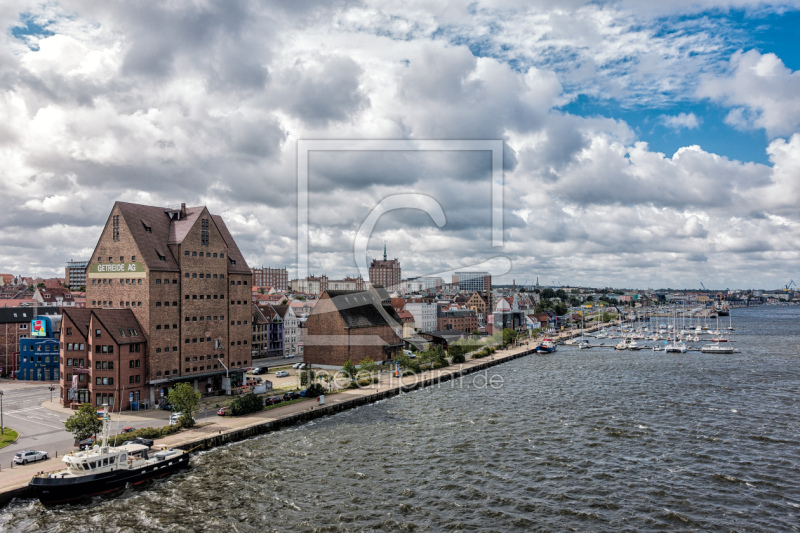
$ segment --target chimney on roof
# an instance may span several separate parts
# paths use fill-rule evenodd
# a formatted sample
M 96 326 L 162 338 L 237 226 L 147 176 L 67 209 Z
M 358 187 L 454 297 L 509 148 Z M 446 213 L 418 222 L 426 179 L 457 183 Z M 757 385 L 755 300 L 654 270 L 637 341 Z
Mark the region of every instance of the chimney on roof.
M 185 218 L 186 216 L 186 205 L 185 203 L 181 203 L 180 216 L 180 218 Z

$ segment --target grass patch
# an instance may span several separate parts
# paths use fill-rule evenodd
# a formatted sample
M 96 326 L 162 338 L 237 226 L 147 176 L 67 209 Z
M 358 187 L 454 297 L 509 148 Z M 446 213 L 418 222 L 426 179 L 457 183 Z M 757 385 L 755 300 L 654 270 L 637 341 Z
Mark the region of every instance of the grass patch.
M 10 428 L 5 427 L 3 435 L 0 435 L 0 449 L 15 442 L 18 437 L 18 432 Z

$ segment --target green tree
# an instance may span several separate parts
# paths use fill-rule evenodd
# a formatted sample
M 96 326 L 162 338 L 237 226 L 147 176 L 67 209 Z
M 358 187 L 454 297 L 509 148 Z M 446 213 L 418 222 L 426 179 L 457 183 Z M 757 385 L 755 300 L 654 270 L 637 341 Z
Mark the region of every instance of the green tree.
M 76 441 L 84 440 L 98 433 L 102 428 L 102 420 L 98 420 L 96 409 L 90 403 L 84 403 L 79 408 L 77 412 L 69 417 L 64 423 L 66 430 L 74 435 Z
M 306 297 L 302 296 L 297 296 L 295 299 L 298 301 L 306 301 Z
M 504 328 L 502 331 L 502 336 L 503 344 L 510 344 L 515 340 L 517 336 L 517 332 L 510 328 Z
M 191 384 L 185 382 L 183 383 L 178 383 L 169 390 L 168 397 L 170 404 L 174 406 L 175 410 L 181 412 L 182 416 L 179 422 L 182 427 L 192 427 L 194 424 L 194 415 L 198 412 L 201 395 L 200 391 L 195 391 Z
M 316 381 L 316 373 L 312 370 L 303 370 L 300 374 L 300 385 L 305 388 Z
M 566 291 L 562 289 L 558 289 L 556 292 L 556 297 L 557 297 L 563 301 L 567 299 L 567 295 Z
M 358 373 L 358 367 L 355 365 L 348 359 L 344 364 L 342 369 L 342 373 L 347 377 L 352 380 L 356 380 Z
M 551 288 L 545 288 L 541 293 L 541 297 L 544 299 L 548 299 L 553 298 L 556 296 L 556 292 Z
M 402 368 L 410 370 L 416 373 L 419 373 L 421 369 L 417 358 L 410 358 L 404 354 L 397 357 L 396 359 L 401 367 Z
M 370 374 L 374 372 L 376 368 L 376 364 L 374 360 L 369 357 L 365 357 L 359 364 L 359 369 L 361 373 Z

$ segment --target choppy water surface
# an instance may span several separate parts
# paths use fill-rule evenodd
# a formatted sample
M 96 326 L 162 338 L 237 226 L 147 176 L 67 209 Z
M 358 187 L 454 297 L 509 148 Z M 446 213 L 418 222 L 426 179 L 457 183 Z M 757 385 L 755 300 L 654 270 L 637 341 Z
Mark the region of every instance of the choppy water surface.
M 48 509 L 33 501 L 17 501 L 0 513 L 0 531 L 234 531 L 487 530 L 504 531 L 559 530 L 661 530 L 795 531 L 800 527 L 800 416 L 796 407 L 800 386 L 800 307 L 766 307 L 733 311 L 740 354 L 718 355 L 562 349 L 555 355 L 526 357 L 490 370 L 505 379 L 500 390 L 473 385 L 473 375 L 457 384 L 416 392 L 285 431 L 197 455 L 188 471 L 110 499 L 97 498 L 86 504 Z

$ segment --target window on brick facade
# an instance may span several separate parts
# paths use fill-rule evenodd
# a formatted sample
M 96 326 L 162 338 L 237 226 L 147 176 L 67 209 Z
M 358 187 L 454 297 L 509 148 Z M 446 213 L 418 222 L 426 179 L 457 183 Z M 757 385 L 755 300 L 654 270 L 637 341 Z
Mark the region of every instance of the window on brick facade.
M 114 215 L 112 218 L 112 237 L 113 241 L 119 241 L 119 215 Z
M 189 278 L 190 277 L 189 273 L 185 273 L 184 276 L 185 278 Z M 188 255 L 188 252 L 187 253 Z
M 156 279 L 155 283 L 157 284 L 161 284 L 162 282 L 162 280 L 160 279 Z
M 192 254 L 192 256 L 196 257 L 197 256 L 197 252 L 195 251 L 193 251 Z
M 162 352 L 162 349 L 160 348 L 156 348 L 156 352 L 157 354 Z
M 173 307 L 177 307 L 177 301 L 173 301 L 172 303 Z
M 173 375 L 177 375 L 178 371 L 177 369 L 173 369 L 172 372 Z
M 197 278 L 197 273 L 192 273 L 192 278 Z
M 156 325 L 156 330 L 160 330 L 162 329 L 161 325 Z
M 201 219 L 201 245 L 209 245 L 209 222 L 207 218 L 203 218 L 205 219 Z
M 161 307 L 161 302 L 156 302 L 156 307 Z
M 189 256 L 190 254 L 190 252 L 189 251 L 185 251 L 185 256 Z
M 101 337 L 102 332 L 101 331 L 100 329 L 96 329 L 95 333 L 95 337 L 97 338 Z

